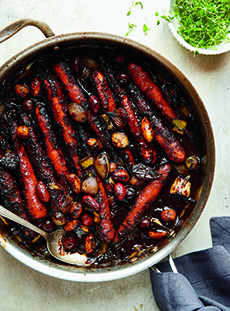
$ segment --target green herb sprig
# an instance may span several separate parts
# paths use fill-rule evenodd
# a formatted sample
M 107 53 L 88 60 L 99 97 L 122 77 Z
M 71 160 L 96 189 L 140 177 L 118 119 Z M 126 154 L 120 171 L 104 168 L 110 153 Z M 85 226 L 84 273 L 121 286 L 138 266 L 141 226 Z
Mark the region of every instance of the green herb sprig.
M 151 29 L 146 25 L 148 24 L 143 24 L 143 31 L 146 36 L 147 34 Z
M 134 1 L 132 1 L 132 6 L 130 7 L 128 13 L 127 11 L 127 16 L 130 16 L 132 12 L 133 9 L 139 5 L 141 8 L 142 9 L 143 9 L 143 5 L 142 2 L 139 1 L 134 3 Z
M 128 36 L 130 32 L 131 33 L 135 27 L 137 27 L 137 25 L 130 23 L 128 23 L 128 27 L 129 29 L 125 36 Z
M 205 49 L 210 48 L 217 51 L 217 45 L 223 42 L 229 42 L 228 34 L 230 33 L 230 0 L 176 0 L 174 7 L 174 12 L 169 12 L 169 15 L 163 15 L 162 18 L 169 22 L 176 17 L 179 23 L 178 32 L 186 42 L 197 49 L 201 48 Z M 158 26 L 160 22 L 158 12 L 156 12 L 157 20 Z M 197 50 L 195 54 L 198 54 Z
M 134 0 L 132 0 L 132 5 L 133 6 L 129 7 L 128 13 L 127 11 L 127 16 L 130 16 L 132 12 L 133 9 L 139 6 L 143 11 L 143 9 L 144 7 L 142 2 L 140 1 L 134 2 Z M 128 32 L 124 35 L 127 36 L 133 31 L 133 29 L 137 27 L 138 26 L 132 23 L 128 23 Z M 147 23 L 144 23 L 142 28 L 145 35 L 147 35 L 147 33 L 151 30 L 148 26 Z

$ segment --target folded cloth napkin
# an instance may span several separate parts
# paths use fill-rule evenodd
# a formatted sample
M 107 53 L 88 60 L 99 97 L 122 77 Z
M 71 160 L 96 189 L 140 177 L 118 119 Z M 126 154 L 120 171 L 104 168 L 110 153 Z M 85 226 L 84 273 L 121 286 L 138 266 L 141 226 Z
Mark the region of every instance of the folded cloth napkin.
M 193 311 L 197 310 L 206 311 L 230 311 L 230 217 L 214 217 L 210 219 L 210 224 L 213 247 L 208 249 L 187 254 L 173 260 L 177 269 L 178 273 L 173 273 L 169 261 L 161 262 L 155 266 L 161 273 L 149 269 L 153 293 L 157 304 L 161 311 Z

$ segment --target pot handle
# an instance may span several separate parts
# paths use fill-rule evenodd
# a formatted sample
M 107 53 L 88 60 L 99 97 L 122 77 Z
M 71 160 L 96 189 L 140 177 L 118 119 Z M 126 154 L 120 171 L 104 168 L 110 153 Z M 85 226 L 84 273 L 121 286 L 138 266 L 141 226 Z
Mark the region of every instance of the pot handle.
M 55 35 L 51 29 L 46 23 L 39 21 L 31 19 L 22 19 L 13 23 L 7 27 L 0 31 L 0 43 L 3 42 L 15 34 L 22 29 L 27 26 L 34 26 L 41 30 L 46 37 L 50 37 Z

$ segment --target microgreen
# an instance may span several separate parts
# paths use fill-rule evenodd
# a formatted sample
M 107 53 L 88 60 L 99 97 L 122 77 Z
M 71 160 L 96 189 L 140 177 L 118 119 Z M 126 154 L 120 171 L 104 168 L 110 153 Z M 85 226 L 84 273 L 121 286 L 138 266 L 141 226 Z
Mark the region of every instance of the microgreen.
M 138 27 L 134 24 L 132 24 L 128 23 L 129 31 L 127 32 L 125 36 L 129 36 L 127 35 L 132 32 L 135 27 Z
M 197 49 L 200 48 L 211 48 L 215 51 L 217 45 L 223 42 L 229 42 L 228 34 L 230 33 L 230 1 L 228 0 L 176 0 L 174 7 L 174 12 L 169 12 L 169 15 L 164 15 L 160 17 L 164 19 L 169 22 L 175 18 L 179 21 L 178 33 L 182 36 L 185 41 Z M 158 14 L 154 13 L 157 17 L 157 23 L 159 26 L 159 19 Z
M 127 11 L 127 16 L 130 16 L 132 12 L 133 9 L 139 5 L 141 8 L 142 9 L 143 9 L 143 5 L 142 2 L 139 1 L 134 3 L 134 0 L 132 3 L 132 6 L 130 7 L 128 13 Z
M 148 24 L 143 24 L 143 31 L 146 36 L 147 34 L 151 29 L 146 25 Z M 147 19 L 146 20 L 147 22 Z
M 133 6 L 129 7 L 129 11 L 127 12 L 127 16 L 130 16 L 132 12 L 132 11 L 135 7 L 140 6 L 141 9 L 143 10 L 144 7 L 142 2 L 140 1 L 134 2 L 134 0 L 132 1 L 132 5 Z M 127 36 L 133 31 L 134 27 L 138 27 L 136 25 L 129 23 L 128 24 L 129 30 L 126 34 L 125 36 Z M 149 30 L 150 32 L 150 28 L 146 25 L 148 24 L 143 24 L 143 31 L 146 36 L 148 32 Z

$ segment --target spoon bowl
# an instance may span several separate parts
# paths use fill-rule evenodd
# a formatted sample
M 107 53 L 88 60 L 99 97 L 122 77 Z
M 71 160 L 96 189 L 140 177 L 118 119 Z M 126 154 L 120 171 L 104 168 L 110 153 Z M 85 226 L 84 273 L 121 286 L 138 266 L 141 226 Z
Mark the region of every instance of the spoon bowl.
M 62 240 L 64 235 L 66 231 L 62 229 L 57 230 L 51 233 L 48 233 L 35 226 L 29 222 L 16 215 L 0 205 L 0 215 L 13 221 L 34 231 L 45 238 L 47 243 L 47 248 L 50 254 L 57 259 L 68 264 L 80 266 L 90 266 L 95 262 L 96 258 L 90 258 L 85 254 L 81 254 L 77 252 L 73 253 L 69 253 L 65 251 L 63 245 Z

